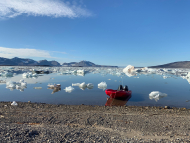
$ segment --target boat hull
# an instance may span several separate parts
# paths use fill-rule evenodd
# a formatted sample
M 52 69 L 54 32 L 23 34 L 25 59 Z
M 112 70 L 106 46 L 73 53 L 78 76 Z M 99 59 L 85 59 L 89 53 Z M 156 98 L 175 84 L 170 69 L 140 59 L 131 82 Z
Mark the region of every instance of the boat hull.
M 105 93 L 112 98 L 116 98 L 117 99 L 122 98 L 120 99 L 127 98 L 129 96 L 131 96 L 132 92 L 131 90 L 127 91 L 119 91 L 110 89 L 106 89 L 108 90 L 105 90 Z

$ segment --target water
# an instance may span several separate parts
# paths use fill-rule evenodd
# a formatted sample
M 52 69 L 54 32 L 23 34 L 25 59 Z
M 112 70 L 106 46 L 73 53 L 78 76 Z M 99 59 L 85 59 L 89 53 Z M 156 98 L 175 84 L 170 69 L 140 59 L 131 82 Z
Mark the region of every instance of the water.
M 120 84 L 127 85 L 130 91 L 132 89 L 132 95 L 127 103 L 122 102 L 127 105 L 148 106 L 160 106 L 183 107 L 190 108 L 190 102 L 187 100 L 190 100 L 190 85 L 188 82 L 188 69 L 172 70 L 151 72 L 136 72 L 134 76 L 129 77 L 129 75 L 122 72 L 123 68 L 54 68 L 32 67 L 5 67 L 1 67 L 0 74 L 4 71 L 8 71 L 10 73 L 18 73 L 12 77 L 5 77 L 1 74 L 0 80 L 13 81 L 17 82 L 23 79 L 27 84 L 27 88 L 23 89 L 24 91 L 22 92 L 16 89 L 12 89 L 12 91 L 6 87 L 6 83 L 0 83 L 0 101 L 16 101 L 29 102 L 27 101 L 45 103 L 58 104 L 79 105 L 83 104 L 88 105 L 105 105 L 109 96 L 105 95 L 105 90 L 98 88 L 98 84 L 104 80 L 107 84 L 107 89 L 117 89 Z M 26 72 L 33 68 L 37 70 L 48 70 L 54 72 L 49 74 L 41 74 L 36 77 L 32 78 L 23 78 L 22 74 Z M 65 87 L 72 86 L 72 83 L 81 83 L 83 82 L 87 83 L 91 83 L 94 85 L 93 89 L 87 89 L 82 90 L 77 86 L 73 86 L 74 90 L 70 93 L 64 91 Z M 162 98 L 154 99 L 150 99 L 149 94 L 153 91 L 159 91 L 168 95 Z M 51 83 L 54 84 L 61 84 L 61 90 L 53 93 L 53 89 L 48 89 L 47 85 Z M 71 74 L 70 71 L 76 70 L 79 69 L 84 69 L 86 72 L 86 74 L 77 74 L 76 72 Z

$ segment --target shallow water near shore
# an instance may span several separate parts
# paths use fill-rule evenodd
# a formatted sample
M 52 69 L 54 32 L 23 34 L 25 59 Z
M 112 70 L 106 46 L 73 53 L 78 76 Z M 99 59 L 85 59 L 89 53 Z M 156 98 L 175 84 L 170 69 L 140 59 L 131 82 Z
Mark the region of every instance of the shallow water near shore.
M 6 88 L 6 83 L 0 83 L 0 101 L 16 101 L 29 102 L 27 101 L 55 104 L 59 104 L 78 105 L 82 104 L 89 105 L 105 105 L 108 97 L 105 93 L 105 89 L 98 88 L 98 84 L 103 81 L 105 81 L 107 85 L 106 89 L 117 89 L 119 85 L 127 85 L 130 91 L 132 89 L 132 95 L 126 105 L 149 106 L 160 106 L 183 107 L 190 108 L 190 85 L 186 79 L 184 79 L 179 75 L 171 74 L 167 73 L 163 74 L 149 73 L 150 74 L 138 73 L 133 76 L 129 76 L 123 73 L 122 72 L 122 68 L 85 68 L 86 74 L 70 74 L 66 73 L 61 70 L 57 68 L 53 73 L 47 74 L 41 74 L 34 78 L 23 78 L 22 74 L 27 71 L 19 72 L 12 77 L 6 77 L 0 76 L 0 80 L 6 80 L 6 82 L 11 80 L 17 82 L 22 79 L 27 83 L 27 88 L 23 89 L 22 93 L 20 90 Z M 91 89 L 82 89 L 77 86 L 73 86 L 74 90 L 70 93 L 65 91 L 65 87 L 72 86 L 72 83 L 81 83 L 83 82 L 87 83 L 91 83 L 95 86 Z M 162 98 L 150 98 L 149 95 L 153 91 L 159 91 L 168 95 Z M 61 84 L 61 90 L 53 93 L 53 89 L 48 89 L 47 85 L 52 83 L 53 84 Z M 14 67 L 10 72 L 14 73 Z M 39 87 L 42 89 L 35 89 L 35 87 Z

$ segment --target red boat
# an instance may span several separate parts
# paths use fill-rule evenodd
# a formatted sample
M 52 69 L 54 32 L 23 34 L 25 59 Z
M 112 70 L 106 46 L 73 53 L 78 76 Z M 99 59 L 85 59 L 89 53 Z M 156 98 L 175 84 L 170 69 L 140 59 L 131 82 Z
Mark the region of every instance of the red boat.
M 105 93 L 112 98 L 117 98 L 115 99 L 120 98 L 128 98 L 126 97 L 131 96 L 132 91 L 130 89 L 129 91 L 121 90 L 120 91 L 111 89 L 107 89 L 106 91 L 105 89 Z

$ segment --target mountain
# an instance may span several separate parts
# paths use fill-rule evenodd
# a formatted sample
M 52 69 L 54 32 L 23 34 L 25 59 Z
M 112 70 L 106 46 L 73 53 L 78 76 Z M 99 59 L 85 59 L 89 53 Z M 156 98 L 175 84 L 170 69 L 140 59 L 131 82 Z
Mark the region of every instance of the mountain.
M 67 66 L 69 67 L 76 66 L 74 65 L 78 62 L 72 62 L 68 63 L 63 63 L 62 66 Z
M 175 62 L 161 65 L 153 66 L 148 67 L 150 68 L 190 68 L 190 61 L 178 61 L 180 62 Z
M 24 59 L 16 57 L 14 58 L 13 58 L 10 60 L 16 64 L 14 65 L 23 66 L 30 66 L 28 65 L 33 66 L 37 65 L 37 62 L 31 59 Z
M 63 63 L 62 66 L 73 67 L 118 67 L 116 66 L 111 66 L 101 65 L 97 65 L 89 61 L 83 61 L 79 62 L 75 62 L 67 63 Z
M 16 63 L 10 59 L 0 57 L 0 65 L 16 65 Z
M 60 63 L 59 63 L 56 61 L 49 61 L 45 60 L 37 61 L 30 59 L 25 59 L 16 57 L 11 59 L 4 58 L 0 57 L 0 66 L 61 66 Z
M 89 61 L 73 62 L 67 63 L 63 63 L 62 66 L 59 62 L 55 61 L 51 61 L 43 60 L 37 61 L 30 59 L 25 59 L 16 57 L 11 59 L 7 59 L 7 58 L 0 57 L 0 66 L 56 66 L 73 67 L 118 67 L 116 66 L 111 66 L 97 65 Z

